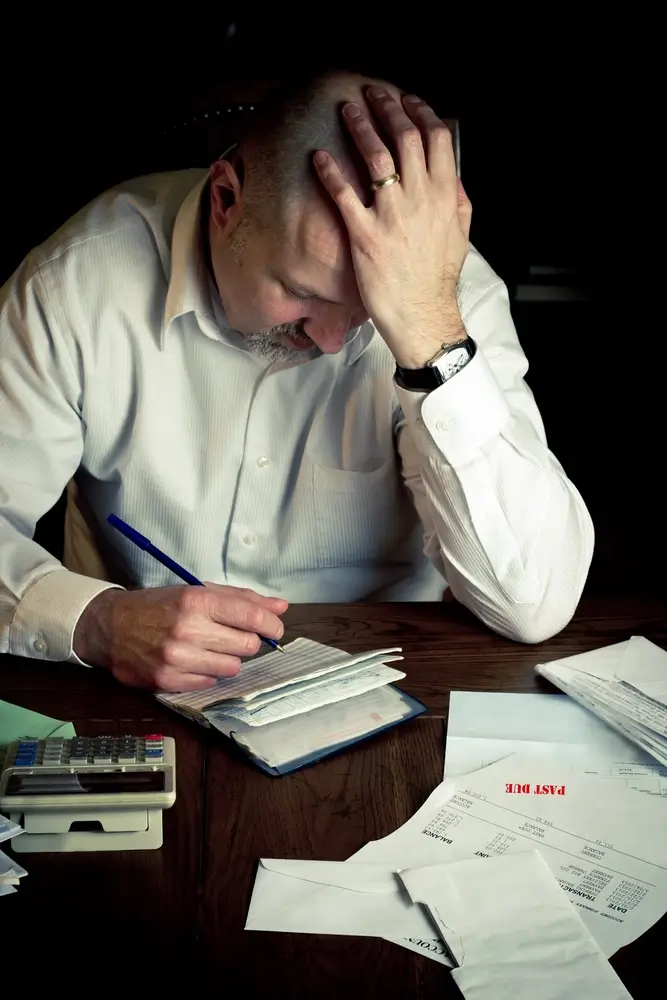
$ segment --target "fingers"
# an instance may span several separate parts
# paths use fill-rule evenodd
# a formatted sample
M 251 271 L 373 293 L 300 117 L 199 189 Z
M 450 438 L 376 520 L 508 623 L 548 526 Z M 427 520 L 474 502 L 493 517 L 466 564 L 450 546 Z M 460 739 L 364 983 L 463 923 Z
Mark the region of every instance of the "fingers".
M 388 148 L 380 137 L 366 111 L 356 103 L 349 103 L 344 106 L 343 113 L 345 122 L 356 145 L 367 166 L 371 181 L 382 180 L 396 171 L 393 157 Z M 398 108 L 395 101 L 389 98 L 394 107 Z M 380 107 L 380 99 L 374 102 Z M 405 119 L 410 126 L 409 119 L 404 115 Z M 389 112 L 384 111 L 386 118 Z M 372 93 L 376 88 L 371 88 Z
M 264 598 L 252 591 L 252 598 L 241 588 L 208 586 L 204 588 L 194 588 L 184 591 L 183 601 L 186 608 L 202 610 L 213 622 L 246 632 L 279 640 L 284 633 L 284 626 L 277 613 L 281 613 L 286 609 L 287 602 L 280 599 Z M 276 608 L 277 614 L 266 606 L 272 604 Z M 247 649 L 238 655 L 247 655 Z
M 282 614 L 287 610 L 289 603 L 286 599 L 262 595 L 250 588 L 235 588 L 207 582 L 205 586 L 221 594 L 227 595 L 232 594 L 243 595 L 249 600 L 263 605 L 276 614 Z
M 367 92 L 373 111 L 391 138 L 398 157 L 397 167 L 388 165 L 394 162 L 390 155 L 388 160 L 380 157 L 380 174 L 376 178 L 371 171 L 372 180 L 377 180 L 387 176 L 396 170 L 400 173 L 402 185 L 409 187 L 423 179 L 425 175 L 426 165 L 424 146 L 420 129 L 395 98 L 382 87 L 372 86 Z M 384 150 L 388 153 L 387 147 L 382 142 L 371 124 L 370 129 Z M 356 135 L 352 134 L 367 162 L 366 154 Z
M 188 644 L 201 649 L 220 654 L 228 654 L 235 657 L 253 656 L 261 649 L 261 642 L 257 632 L 230 627 L 211 620 L 206 614 L 197 613 L 186 616 L 176 621 L 170 632 L 170 638 L 179 643 Z
M 313 161 L 320 180 L 339 210 L 351 238 L 355 241 L 359 241 L 367 231 L 368 224 L 367 211 L 356 192 L 333 158 L 326 151 L 319 151 L 315 153 Z
M 430 106 L 415 95 L 408 95 L 403 98 L 404 108 L 412 121 L 418 128 L 426 148 L 426 161 L 429 174 L 436 182 L 451 183 L 456 176 L 456 166 L 451 133 L 449 129 L 445 124 L 435 113 Z
M 250 600 L 263 605 L 276 614 L 281 614 L 285 612 L 289 606 L 289 602 L 283 598 L 263 596 L 248 588 L 241 588 L 241 592 Z
M 190 673 L 194 675 L 211 677 L 215 679 L 236 676 L 241 668 L 241 660 L 237 657 L 227 653 L 219 654 L 183 641 L 170 638 L 164 644 L 159 654 L 159 661 L 154 671 L 162 684 L 163 674 L 169 680 L 173 671 Z

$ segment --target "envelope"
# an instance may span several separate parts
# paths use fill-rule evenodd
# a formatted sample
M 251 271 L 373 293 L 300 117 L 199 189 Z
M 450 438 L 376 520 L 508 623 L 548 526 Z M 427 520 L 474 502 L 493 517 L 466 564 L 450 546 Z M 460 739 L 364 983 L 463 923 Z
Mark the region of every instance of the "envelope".
M 476 859 L 402 871 L 401 878 L 413 899 L 425 905 L 440 933 L 447 943 L 457 963 L 452 976 L 466 1000 L 605 1000 L 631 1000 L 630 995 L 602 953 L 544 860 L 536 851 Z
M 613 681 L 617 679 L 616 672 L 628 647 L 630 639 L 622 642 L 567 657 L 561 660 L 552 661 L 543 665 L 550 667 L 561 663 L 569 668 L 574 669 L 606 681 Z
M 627 642 L 616 671 L 616 679 L 624 682 L 656 701 L 667 707 L 667 652 L 643 637 L 633 636 Z
M 412 903 L 393 866 L 383 863 L 330 862 L 279 859 L 260 859 L 245 929 L 253 930 L 360 936 L 434 938 L 433 925 L 421 907 Z
M 633 636 L 628 640 L 592 651 L 571 656 L 559 661 L 543 664 L 547 667 L 561 663 L 569 668 L 605 681 L 616 682 L 622 681 L 661 704 L 667 707 L 667 652 L 660 647 L 641 636 Z

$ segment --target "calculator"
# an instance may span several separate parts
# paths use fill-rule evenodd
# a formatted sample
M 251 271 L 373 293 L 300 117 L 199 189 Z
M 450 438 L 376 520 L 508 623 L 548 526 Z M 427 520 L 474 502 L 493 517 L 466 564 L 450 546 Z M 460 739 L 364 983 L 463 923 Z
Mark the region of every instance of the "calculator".
M 176 796 L 175 761 L 175 741 L 158 733 L 138 735 L 34 739 L 24 739 L 8 746 L 0 783 L 0 811 L 5 811 L 26 830 L 12 843 L 16 850 L 121 850 L 161 845 L 162 841 L 162 810 L 172 807 Z M 30 837 L 55 838 L 48 846 L 37 847 L 37 839 L 29 843 Z M 131 847 L 123 846 L 129 837 Z M 155 843 L 159 825 L 159 844 Z

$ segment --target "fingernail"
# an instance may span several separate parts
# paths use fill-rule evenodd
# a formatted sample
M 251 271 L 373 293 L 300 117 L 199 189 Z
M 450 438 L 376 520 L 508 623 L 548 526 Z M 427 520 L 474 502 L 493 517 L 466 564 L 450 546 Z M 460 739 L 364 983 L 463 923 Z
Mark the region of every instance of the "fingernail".
M 317 151 L 314 156 L 314 162 L 318 165 L 322 166 L 322 165 L 326 164 L 328 158 L 325 151 Z
M 421 99 L 416 95 L 411 94 L 409 95 L 405 95 L 403 99 L 407 103 L 415 104 L 417 103 L 421 103 Z
M 361 110 L 357 105 L 353 104 L 349 104 L 345 106 L 344 111 L 347 117 L 355 119 L 361 117 Z
M 387 96 L 387 92 L 383 87 L 377 86 L 371 86 L 369 89 L 369 93 L 371 97 L 376 98 L 383 98 Z

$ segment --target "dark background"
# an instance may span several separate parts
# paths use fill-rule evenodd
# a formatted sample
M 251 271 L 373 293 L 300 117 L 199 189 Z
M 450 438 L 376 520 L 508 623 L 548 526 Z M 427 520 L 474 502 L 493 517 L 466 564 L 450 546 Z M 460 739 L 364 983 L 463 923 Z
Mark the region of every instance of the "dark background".
M 585 498 L 596 524 L 597 544 L 588 593 L 663 592 L 667 540 L 661 496 L 663 446 L 659 445 L 662 373 L 656 341 L 662 334 L 644 313 L 646 271 L 633 218 L 637 202 L 628 119 L 613 97 L 614 67 L 599 63 L 600 37 L 585 37 L 578 22 L 556 13 L 493 25 L 455 10 L 394 13 L 376 6 L 362 20 L 354 8 L 319 7 L 315 13 L 241 14 L 217 6 L 214 16 L 180 10 L 180 20 L 167 21 L 164 9 L 128 16 L 106 12 L 99 23 L 52 21 L 18 11 L 4 35 L 16 67 L 2 69 L 4 218 L 0 246 L 0 277 L 4 280 L 27 252 L 85 202 L 110 185 L 142 172 L 201 163 L 203 127 L 210 146 L 213 113 L 303 70 L 337 64 L 386 77 L 426 98 L 443 117 L 456 117 L 460 124 L 462 178 L 474 207 L 472 240 L 510 287 L 517 329 L 531 364 L 528 379 L 543 413 L 550 445 Z M 58 546 L 58 515 L 43 523 L 39 539 Z

